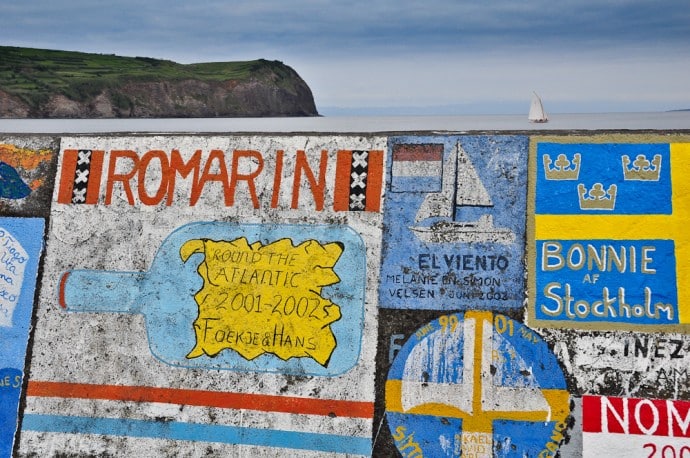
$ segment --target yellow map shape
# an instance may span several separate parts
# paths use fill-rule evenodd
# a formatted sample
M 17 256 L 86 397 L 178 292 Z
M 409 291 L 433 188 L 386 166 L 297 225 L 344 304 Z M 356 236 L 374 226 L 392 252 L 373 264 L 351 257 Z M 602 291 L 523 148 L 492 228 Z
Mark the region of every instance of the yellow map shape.
M 180 256 L 185 263 L 192 254 L 203 253 L 205 257 L 197 270 L 204 282 L 202 288 L 194 297 L 199 309 L 198 317 L 194 322 L 196 345 L 186 357 L 190 359 L 204 355 L 215 356 L 225 349 L 233 349 L 249 361 L 265 353 L 271 353 L 284 360 L 294 357 L 311 357 L 325 368 L 337 343 L 329 325 L 341 318 L 340 306 L 321 296 L 321 288 L 340 282 L 333 268 L 344 250 L 343 244 L 337 242 L 322 244 L 311 239 L 293 247 L 291 239 L 281 239 L 264 246 L 259 241 L 250 245 L 245 237 L 229 241 L 217 241 L 205 239 L 190 240 L 181 245 Z

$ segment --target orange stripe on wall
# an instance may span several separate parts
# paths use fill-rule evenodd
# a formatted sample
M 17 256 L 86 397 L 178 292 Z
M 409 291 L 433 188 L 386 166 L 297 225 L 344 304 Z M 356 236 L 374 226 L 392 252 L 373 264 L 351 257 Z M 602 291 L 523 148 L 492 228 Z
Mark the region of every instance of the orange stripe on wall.
M 85 204 L 97 204 L 99 196 L 103 163 L 104 159 L 104 151 L 92 150 L 91 158 L 88 187 Z
M 60 179 L 58 198 L 57 201 L 62 204 L 67 204 L 71 203 L 76 165 L 78 153 L 78 150 L 64 150 L 62 157 L 62 164 Z
M 374 212 L 380 212 L 381 197 L 383 181 L 383 151 L 376 150 L 369 152 L 366 198 L 366 210 Z
M 336 165 L 336 171 L 334 193 L 334 202 L 333 207 L 334 211 L 349 211 L 350 191 L 350 179 L 352 159 L 352 151 L 341 150 L 337 152 Z
M 65 296 L 65 285 L 70 272 L 65 272 L 62 276 L 60 281 L 59 288 L 59 304 L 63 309 L 67 308 Z
M 252 410 L 270 412 L 279 412 L 300 414 L 373 419 L 373 402 L 318 399 L 256 394 L 250 394 L 151 387 L 88 384 L 42 381 L 28 381 L 27 396 L 110 400 L 119 401 L 152 402 L 210 407 Z

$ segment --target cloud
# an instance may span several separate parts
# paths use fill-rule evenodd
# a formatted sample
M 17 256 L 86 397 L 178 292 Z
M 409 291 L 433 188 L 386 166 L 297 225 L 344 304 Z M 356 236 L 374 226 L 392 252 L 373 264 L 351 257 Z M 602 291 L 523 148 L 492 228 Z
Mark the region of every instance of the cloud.
M 690 41 L 690 10 L 683 1 L 611 1 L 569 0 L 554 2 L 549 0 L 476 2 L 447 0 L 431 0 L 424 2 L 401 0 L 331 2 L 322 0 L 230 2 L 214 0 L 202 0 L 194 2 L 174 2 L 159 0 L 102 3 L 83 0 L 18 2 L 2 8 L 6 36 L 19 36 L 39 42 L 70 43 L 93 47 L 130 47 L 137 44 L 143 48 L 180 50 L 186 52 L 198 49 L 216 53 L 249 50 L 274 50 L 296 55 L 402 54 L 426 50 L 441 51 L 469 48 L 479 51 L 520 46 L 541 48 L 579 49 L 593 46 L 608 47 L 642 43 L 646 44 L 685 45 Z
M 473 103 L 481 99 L 513 102 L 536 89 L 552 92 L 561 100 L 605 97 L 622 99 L 655 97 L 659 105 L 675 97 L 683 104 L 689 91 L 683 75 L 687 75 L 690 50 L 690 11 L 685 0 L 561 0 L 494 0 L 490 2 L 459 0 L 355 0 L 335 2 L 328 0 L 262 0 L 234 2 L 223 0 L 198 0 L 194 2 L 172 2 L 168 0 L 97 2 L 90 0 L 38 0 L 27 2 L 11 2 L 1 6 L 3 44 L 163 58 L 185 63 L 263 58 L 282 60 L 297 70 L 311 86 L 319 104 L 347 106 Z
M 538 53 L 514 55 L 508 53 L 486 56 L 479 55 L 443 54 L 418 56 L 413 62 L 390 57 L 366 60 L 335 59 L 314 64 L 305 61 L 297 64 L 303 77 L 309 81 L 317 100 L 317 106 L 334 107 L 398 107 L 453 106 L 453 110 L 460 113 L 520 113 L 527 110 L 532 90 L 539 91 L 548 109 L 554 112 L 666 110 L 690 106 L 690 82 L 683 75 L 690 73 L 690 50 L 676 60 L 669 59 L 664 56 L 613 56 L 601 53 L 572 53 L 567 60 L 556 54 L 546 55 Z

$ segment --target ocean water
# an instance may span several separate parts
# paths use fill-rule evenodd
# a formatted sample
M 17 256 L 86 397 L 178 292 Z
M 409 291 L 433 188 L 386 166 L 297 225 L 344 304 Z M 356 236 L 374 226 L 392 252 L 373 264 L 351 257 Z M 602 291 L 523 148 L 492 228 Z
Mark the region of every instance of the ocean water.
M 586 131 L 611 130 L 690 131 L 690 111 L 635 113 L 563 114 L 550 114 L 549 122 L 540 124 L 530 123 L 525 116 L 513 115 L 415 116 L 341 116 L 285 118 L 207 118 L 139 119 L 0 119 L 0 134 L 84 134 L 107 133 L 382 133 L 388 134 L 418 132 L 428 133 L 501 132 L 544 132 L 581 130 Z

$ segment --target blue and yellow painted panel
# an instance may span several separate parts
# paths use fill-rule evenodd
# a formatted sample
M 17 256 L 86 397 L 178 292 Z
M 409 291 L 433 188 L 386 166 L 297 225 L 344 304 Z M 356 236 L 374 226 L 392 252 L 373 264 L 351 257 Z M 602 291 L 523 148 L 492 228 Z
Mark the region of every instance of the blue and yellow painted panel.
M 532 139 L 530 161 L 530 225 L 529 232 L 530 324 L 539 326 L 611 329 L 687 330 L 690 323 L 690 248 L 688 226 L 690 222 L 690 183 L 685 176 L 690 168 L 690 144 L 679 141 L 669 142 L 668 137 L 540 137 Z
M 400 349 L 390 367 L 385 385 L 385 408 L 387 423 L 395 445 L 402 456 L 482 456 L 552 456 L 556 451 L 567 425 L 570 397 L 563 374 L 555 357 L 540 337 L 520 323 L 504 315 L 483 311 L 470 311 L 441 316 L 419 328 Z

